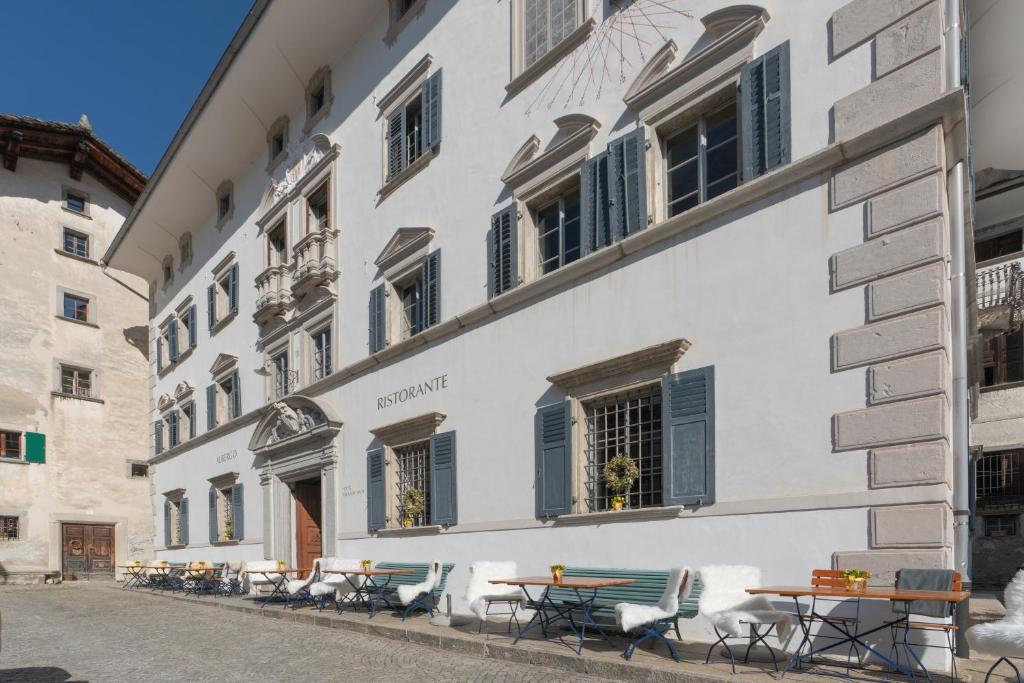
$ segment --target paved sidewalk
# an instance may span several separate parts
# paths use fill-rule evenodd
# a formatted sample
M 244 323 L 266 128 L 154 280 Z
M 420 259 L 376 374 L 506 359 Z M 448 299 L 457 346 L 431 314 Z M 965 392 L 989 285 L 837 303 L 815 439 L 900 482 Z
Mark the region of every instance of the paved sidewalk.
M 591 681 L 600 679 L 519 663 L 488 659 L 385 638 L 194 605 L 184 601 L 113 589 L 109 584 L 69 583 L 53 587 L 0 588 L 0 681 L 42 683 L 73 681 L 190 681 L 203 680 L 260 682 L 281 681 Z

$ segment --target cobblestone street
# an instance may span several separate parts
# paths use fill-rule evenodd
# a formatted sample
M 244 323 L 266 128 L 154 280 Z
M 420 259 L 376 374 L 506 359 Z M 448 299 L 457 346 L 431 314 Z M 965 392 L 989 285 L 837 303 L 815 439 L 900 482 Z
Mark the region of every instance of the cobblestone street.
M 287 622 L 192 605 L 142 593 L 113 591 L 109 586 L 81 583 L 36 588 L 0 588 L 0 681 L 43 683 L 71 681 L 163 681 L 170 680 L 271 681 L 342 680 L 387 681 L 568 681 L 598 680 L 522 664 L 486 660 L 418 645 L 305 624 Z

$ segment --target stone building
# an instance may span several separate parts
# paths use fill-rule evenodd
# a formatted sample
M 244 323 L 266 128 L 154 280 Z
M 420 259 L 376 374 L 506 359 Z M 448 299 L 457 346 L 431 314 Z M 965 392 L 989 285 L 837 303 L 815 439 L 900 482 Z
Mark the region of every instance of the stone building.
M 970 324 L 966 300 L 973 269 L 959 2 L 828 0 L 756 4 L 661 0 L 655 22 L 649 0 L 354 1 L 295 4 L 258 0 L 233 39 L 104 260 L 146 279 L 154 296 L 150 326 L 152 459 L 157 556 L 169 560 L 274 558 L 303 565 L 319 555 L 456 562 L 448 585 L 457 609 L 472 560 L 509 558 L 533 574 L 553 563 L 646 567 L 758 563 L 770 583 L 805 583 L 815 567 L 872 569 L 883 583 L 902 567 L 967 567 Z M 604 466 L 621 453 L 640 470 L 617 511 Z
M 101 266 L 99 261 L 145 185 L 146 177 L 95 135 L 84 118 L 77 126 L 17 116 L 0 115 L 0 230 L 5 242 L 0 257 L 3 286 L 0 292 L 0 512 L 0 581 L 39 581 L 45 576 L 72 578 L 114 577 L 115 564 L 152 550 L 152 516 L 147 460 L 148 365 L 147 346 L 148 293 L 145 279 Z

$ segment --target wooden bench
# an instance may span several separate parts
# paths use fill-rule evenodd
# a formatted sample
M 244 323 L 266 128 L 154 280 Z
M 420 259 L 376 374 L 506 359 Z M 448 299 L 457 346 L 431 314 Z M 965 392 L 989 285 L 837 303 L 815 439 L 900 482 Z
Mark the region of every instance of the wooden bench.
M 379 562 L 374 565 L 374 569 L 387 570 L 412 570 L 411 573 L 391 575 L 384 585 L 384 591 L 391 594 L 396 594 L 399 585 L 415 585 L 425 581 L 430 567 L 430 563 Z M 424 609 L 431 617 L 445 589 L 448 576 L 454 565 L 453 563 L 443 563 L 441 567 L 441 576 L 436 588 L 420 596 L 406 607 L 403 616 L 403 620 L 417 609 Z

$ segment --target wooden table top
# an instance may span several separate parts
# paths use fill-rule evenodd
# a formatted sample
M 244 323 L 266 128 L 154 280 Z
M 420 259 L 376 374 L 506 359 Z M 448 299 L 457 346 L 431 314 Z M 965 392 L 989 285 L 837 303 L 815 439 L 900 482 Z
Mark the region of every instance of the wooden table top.
M 253 573 L 266 575 L 267 574 L 281 574 L 305 572 L 313 571 L 309 568 L 272 568 L 274 569 L 256 570 L 244 570 L 243 573 Z
M 635 583 L 635 579 L 627 578 L 616 579 L 612 578 L 584 577 L 573 577 L 563 576 L 561 581 L 557 582 L 550 576 L 534 576 L 505 579 L 490 579 L 490 583 L 501 583 L 522 586 L 530 585 L 539 586 L 554 586 L 575 589 L 595 589 L 605 587 L 620 586 Z
M 898 602 L 919 601 L 917 600 L 956 603 L 964 602 L 971 594 L 967 591 L 943 591 L 899 589 L 892 587 L 870 586 L 862 590 L 853 590 L 842 587 L 780 586 L 763 587 L 747 589 L 746 592 L 753 595 L 777 595 L 785 597 L 859 598 L 888 600 Z
M 322 573 L 331 574 L 343 574 L 369 576 L 388 575 L 400 575 L 417 573 L 415 569 L 372 569 L 368 570 L 361 569 L 357 570 L 322 570 Z

